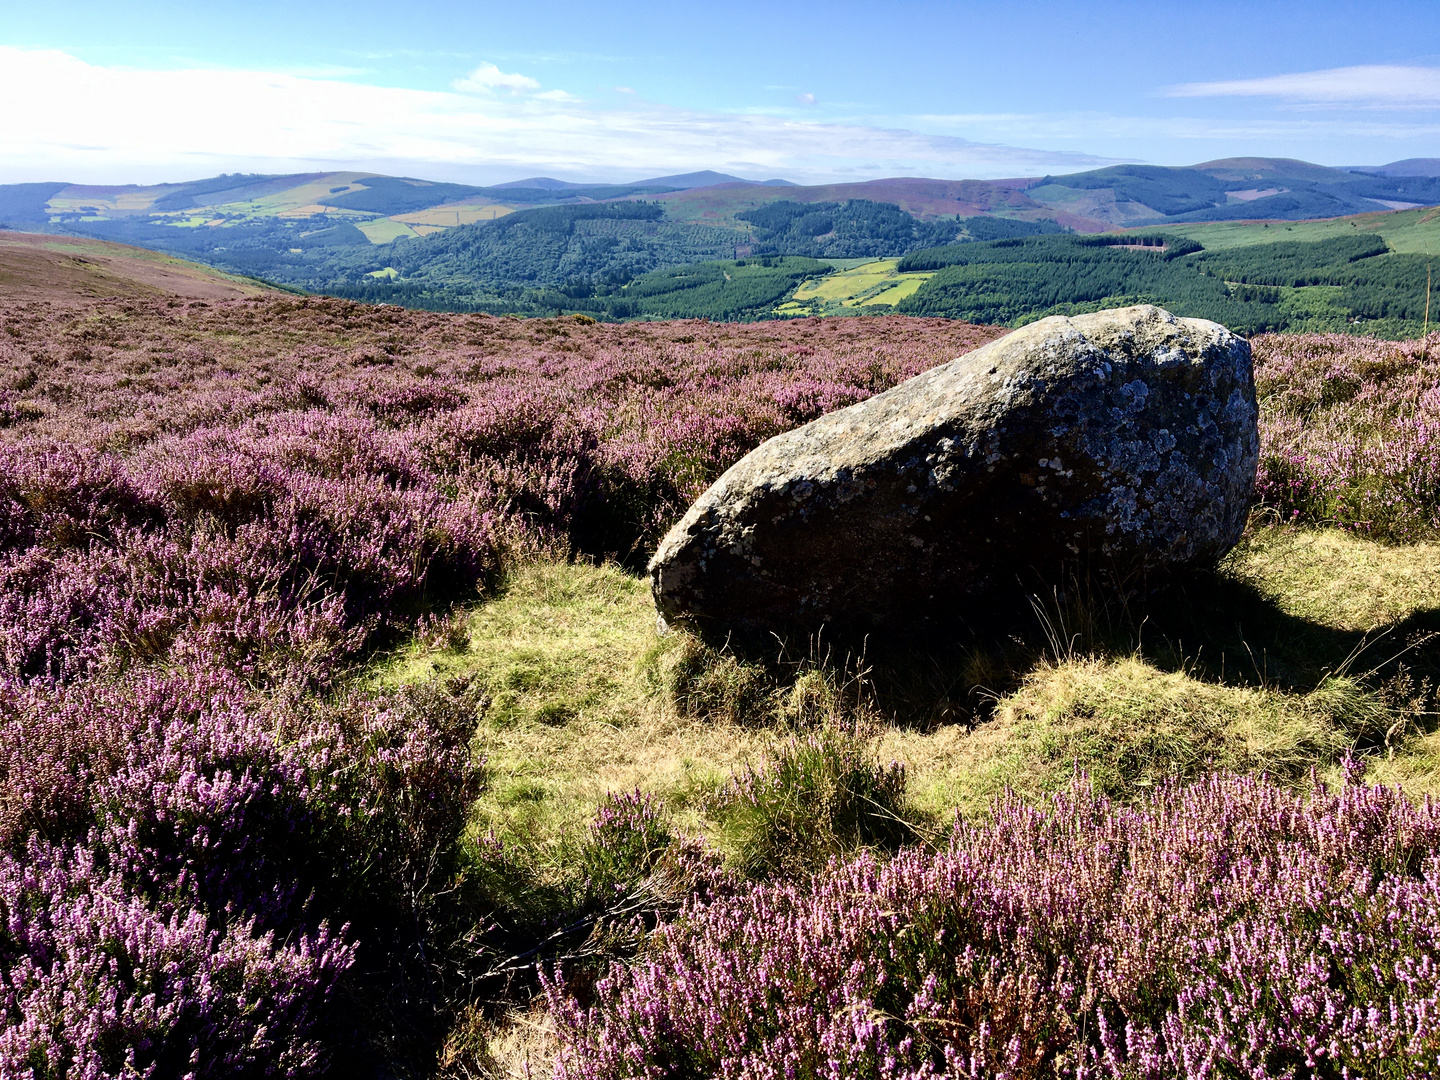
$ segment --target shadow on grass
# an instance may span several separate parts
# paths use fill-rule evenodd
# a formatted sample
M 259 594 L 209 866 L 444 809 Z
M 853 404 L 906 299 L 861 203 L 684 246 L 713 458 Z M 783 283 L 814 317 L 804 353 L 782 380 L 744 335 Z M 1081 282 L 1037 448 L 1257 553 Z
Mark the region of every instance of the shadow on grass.
M 1144 626 L 1135 628 L 1137 639 L 1144 634 L 1140 649 L 1153 664 L 1209 681 L 1231 685 L 1276 687 L 1294 693 L 1310 693 L 1328 677 L 1345 674 L 1383 680 L 1395 676 L 1403 664 L 1416 678 L 1440 678 L 1440 612 L 1440 602 L 1376 632 L 1337 629 L 1290 613 L 1252 585 L 1218 572 L 1182 578 L 1151 599 L 1144 609 Z
M 1156 668 L 1215 685 L 1306 695 L 1339 677 L 1373 690 L 1397 679 L 1440 685 L 1440 603 L 1374 632 L 1345 630 L 1296 615 L 1250 583 L 1217 569 L 1186 574 L 1145 593 L 1125 598 L 1093 582 L 1072 577 L 1065 586 L 1042 582 L 989 595 L 942 626 L 932 619 L 901 630 L 865 631 L 826 626 L 815 632 L 793 628 L 772 632 L 747 632 L 701 627 L 691 628 L 710 649 L 762 670 L 780 686 L 815 668 L 832 668 L 847 678 L 862 677 L 877 707 L 893 722 L 924 731 L 946 723 L 977 724 L 1041 662 L 1060 663 L 1080 658 L 1113 659 L 1137 657 Z

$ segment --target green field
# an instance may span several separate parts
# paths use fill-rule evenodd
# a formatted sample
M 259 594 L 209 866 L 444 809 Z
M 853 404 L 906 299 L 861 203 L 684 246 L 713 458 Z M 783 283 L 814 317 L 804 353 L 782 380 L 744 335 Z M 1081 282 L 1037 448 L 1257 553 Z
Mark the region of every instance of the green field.
M 790 297 L 776 307 L 776 313 L 783 316 L 841 314 L 857 308 L 874 305 L 891 306 L 911 295 L 932 275 L 928 272 L 902 273 L 897 271 L 898 258 L 875 260 L 835 260 L 835 271 L 824 277 L 805 279 Z
M 370 221 L 357 223 L 357 228 L 374 244 L 386 244 L 402 237 L 412 237 L 418 235 L 408 224 L 388 218 L 381 218 Z
M 1440 255 L 1440 206 L 1372 213 L 1335 219 L 1293 222 L 1227 222 L 1180 224 L 1134 230 L 1139 234 L 1162 233 L 1194 239 L 1211 251 L 1279 241 L 1317 241 L 1342 236 L 1381 236 L 1394 253 L 1405 254 Z

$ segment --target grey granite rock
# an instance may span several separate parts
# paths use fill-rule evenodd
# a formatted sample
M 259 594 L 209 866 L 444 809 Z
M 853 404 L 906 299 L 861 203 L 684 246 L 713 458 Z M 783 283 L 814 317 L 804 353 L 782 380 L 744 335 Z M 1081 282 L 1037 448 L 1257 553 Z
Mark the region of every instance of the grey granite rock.
M 1245 524 L 1258 458 L 1257 415 L 1249 344 L 1216 323 L 1181 318 L 1147 305 L 1083 315 L 1046 318 L 874 397 L 768 440 L 726 472 L 666 535 L 649 567 L 660 616 L 742 628 L 830 623 L 882 626 L 964 613 L 993 586 L 1062 573 L 1068 563 L 1107 573 L 1156 575 L 1217 560 L 1237 542 Z

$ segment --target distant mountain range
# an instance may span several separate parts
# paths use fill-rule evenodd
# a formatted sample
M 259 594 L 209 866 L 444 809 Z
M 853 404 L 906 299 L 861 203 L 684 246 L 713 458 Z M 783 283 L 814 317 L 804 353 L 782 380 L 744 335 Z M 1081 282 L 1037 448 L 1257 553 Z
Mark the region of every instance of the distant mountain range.
M 654 177 L 624 184 L 587 184 L 540 176 L 487 187 L 352 171 L 278 175 L 226 175 L 174 184 L 106 186 L 36 183 L 0 186 L 0 225 L 129 243 L 204 262 L 220 269 L 300 288 L 355 294 L 385 283 L 396 301 L 514 311 L 618 287 L 639 276 L 708 260 L 760 257 L 839 259 L 900 257 L 923 248 L 1064 232 L 1101 234 L 1118 228 L 1248 220 L 1301 221 L 1440 204 L 1440 159 L 1411 159 L 1373 167 L 1335 168 L 1282 158 L 1232 158 L 1186 167 L 1123 165 L 1081 173 L 994 181 L 895 178 L 856 183 L 801 186 L 779 179 L 756 181 L 712 171 Z
M 710 170 L 652 178 L 633 182 L 630 186 L 641 187 L 665 187 L 676 190 L 736 183 L 741 184 L 767 186 L 796 186 L 791 181 L 780 179 L 754 181 Z M 528 188 L 556 191 L 570 191 L 597 186 L 560 180 L 547 177 L 534 177 L 493 186 L 499 189 Z

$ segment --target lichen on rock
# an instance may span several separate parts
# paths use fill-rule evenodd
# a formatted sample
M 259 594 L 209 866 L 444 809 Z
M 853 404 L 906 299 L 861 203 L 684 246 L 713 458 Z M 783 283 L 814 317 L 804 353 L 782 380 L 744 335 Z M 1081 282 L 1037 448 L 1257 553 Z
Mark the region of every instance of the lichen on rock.
M 660 615 L 737 628 L 830 623 L 877 625 L 957 615 L 999 584 L 1062 574 L 1067 565 L 1152 577 L 1218 560 L 1242 535 L 1258 456 L 1257 414 L 1249 344 L 1220 325 L 1145 305 L 1078 316 L 1046 318 L 865 401 L 768 440 L 725 473 L 666 535 L 649 567 Z

